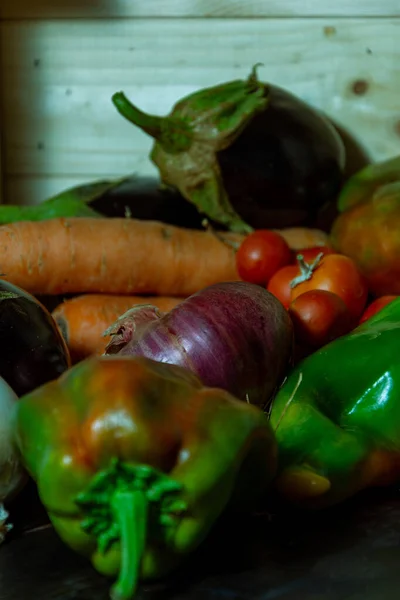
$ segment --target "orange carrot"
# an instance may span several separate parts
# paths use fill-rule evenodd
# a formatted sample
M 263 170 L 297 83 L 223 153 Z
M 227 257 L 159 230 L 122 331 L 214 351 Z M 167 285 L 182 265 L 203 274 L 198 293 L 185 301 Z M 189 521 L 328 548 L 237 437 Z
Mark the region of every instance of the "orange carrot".
M 43 295 L 74 293 L 151 294 L 165 296 L 188 296 L 213 283 L 239 279 L 236 268 L 235 249 L 221 239 L 239 245 L 244 238 L 237 234 L 190 230 L 154 221 L 142 221 L 134 219 L 77 217 L 52 219 L 35 222 L 25 221 L 0 226 L 0 273 L 4 274 L 3 278 L 34 294 Z M 303 229 L 301 248 L 315 244 L 316 236 Z M 285 238 L 292 236 L 289 246 L 295 249 L 299 243 L 299 235 L 293 237 L 293 230 L 279 230 Z M 322 240 L 319 231 L 317 238 Z
M 331 246 L 329 239 L 329 235 L 323 231 L 319 229 L 303 227 L 295 227 L 291 228 L 287 228 L 278 230 L 275 230 L 282 235 L 292 250 L 298 250 L 318 246 Z
M 51 219 L 37 222 L 26 221 L 0 226 L 0 271 L 7 280 L 34 294 L 50 295 L 54 294 L 91 292 L 121 294 L 150 294 L 168 296 L 187 296 L 213 283 L 239 279 L 236 269 L 234 249 L 224 243 L 212 232 L 189 230 L 160 223 L 125 218 L 101 218 L 80 217 Z M 220 234 L 231 240 L 243 239 L 232 234 Z
M 54 310 L 52 314 L 62 333 L 68 345 L 74 362 L 82 359 L 94 353 L 103 353 L 106 345 L 109 340 L 103 337 L 105 330 L 117 320 L 123 314 L 133 306 L 141 304 L 151 304 L 155 306 L 162 312 L 168 312 L 184 298 L 164 297 L 124 296 L 100 294 L 85 294 L 65 301 L 58 305 Z

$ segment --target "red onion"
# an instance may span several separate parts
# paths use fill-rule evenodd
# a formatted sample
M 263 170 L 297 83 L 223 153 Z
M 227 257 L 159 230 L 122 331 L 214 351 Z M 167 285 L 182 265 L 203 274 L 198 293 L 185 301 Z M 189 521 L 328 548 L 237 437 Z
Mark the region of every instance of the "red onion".
M 225 389 L 241 399 L 264 407 L 270 402 L 291 364 L 293 347 L 293 334 L 291 320 L 283 306 L 272 294 L 260 286 L 243 282 L 225 282 L 210 286 L 184 300 L 167 314 L 161 314 L 156 307 L 145 305 L 132 308 L 113 324 L 104 334 L 113 336 L 104 354 L 140 355 L 162 362 L 171 363 L 187 368 L 199 376 L 205 385 Z

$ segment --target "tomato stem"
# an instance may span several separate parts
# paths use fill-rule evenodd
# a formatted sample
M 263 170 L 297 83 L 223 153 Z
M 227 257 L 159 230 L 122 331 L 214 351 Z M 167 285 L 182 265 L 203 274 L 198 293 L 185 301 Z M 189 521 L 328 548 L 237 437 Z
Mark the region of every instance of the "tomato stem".
M 321 260 L 324 255 L 324 252 L 319 253 L 311 264 L 305 262 L 303 255 L 299 254 L 297 256 L 297 262 L 300 269 L 300 275 L 294 278 L 290 283 L 290 288 L 292 289 L 301 283 L 310 280 L 315 270 L 320 264 Z

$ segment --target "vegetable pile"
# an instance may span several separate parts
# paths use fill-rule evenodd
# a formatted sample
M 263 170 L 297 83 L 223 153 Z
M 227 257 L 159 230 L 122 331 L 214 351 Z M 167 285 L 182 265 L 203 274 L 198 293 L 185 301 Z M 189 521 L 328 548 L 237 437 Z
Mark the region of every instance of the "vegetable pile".
M 90 560 L 97 571 L 115 580 L 110 593 L 113 600 L 132 600 L 141 581 L 160 578 L 174 570 L 205 541 L 223 515 L 263 511 L 271 494 L 307 509 L 335 504 L 368 487 L 400 482 L 400 380 L 396 360 L 400 337 L 400 210 L 400 157 L 367 166 L 345 180 L 345 155 L 342 140 L 325 116 L 285 90 L 258 80 L 255 68 L 248 78 L 201 90 L 177 102 L 168 117 L 147 116 L 118 92 L 111 98 L 120 113 L 155 139 L 150 157 L 159 169 L 159 179 L 128 175 L 118 180 L 92 182 L 63 192 L 37 206 L 0 206 L 0 542 L 11 543 L 12 500 L 29 480 L 36 483 L 40 499 L 62 541 Z

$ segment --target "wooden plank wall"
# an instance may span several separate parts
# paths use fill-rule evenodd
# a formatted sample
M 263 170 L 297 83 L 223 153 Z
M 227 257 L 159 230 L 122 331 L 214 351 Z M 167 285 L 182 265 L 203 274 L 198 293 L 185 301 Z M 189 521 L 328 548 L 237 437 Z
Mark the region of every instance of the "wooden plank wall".
M 3 138 L 3 179 L 5 202 L 36 203 L 68 186 L 103 177 L 114 177 L 132 172 L 151 173 L 156 171 L 148 158 L 152 140 L 122 120 L 111 103 L 110 96 L 122 88 L 134 102 L 145 110 L 159 114 L 166 114 L 178 98 L 200 87 L 247 75 L 253 63 L 262 62 L 259 77 L 287 88 L 323 110 L 358 141 L 375 160 L 400 153 L 400 7 L 398 0 L 361 0 L 357 2 L 346 0 L 248 0 L 244 2 L 228 0 L 16 0 L 12 2 L 1 0 L 0 84 Z

